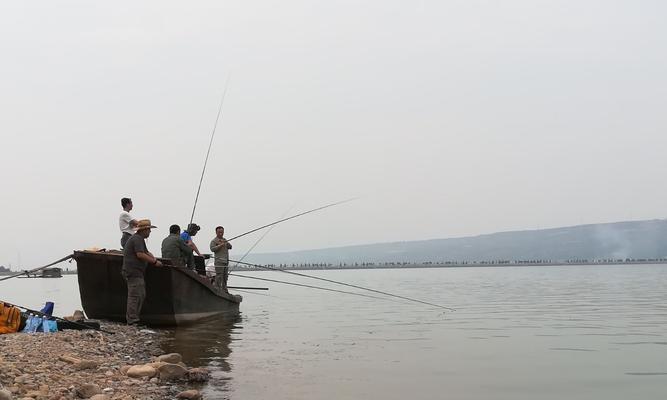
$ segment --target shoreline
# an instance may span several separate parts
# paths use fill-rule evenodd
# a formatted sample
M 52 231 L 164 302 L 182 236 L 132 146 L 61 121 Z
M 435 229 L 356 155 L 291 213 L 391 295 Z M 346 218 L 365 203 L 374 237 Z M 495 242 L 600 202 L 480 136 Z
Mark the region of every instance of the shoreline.
M 105 321 L 101 325 L 102 329 L 113 331 L 114 335 L 91 330 L 66 330 L 53 333 L 16 333 L 0 335 L 0 400 L 11 399 L 64 400 L 87 398 L 99 400 L 169 399 L 175 398 L 190 399 L 201 399 L 200 389 L 209 377 L 209 371 L 203 368 L 189 368 L 181 362 L 181 357 L 178 353 L 166 354 L 160 347 L 168 332 L 145 329 Z
M 667 265 L 667 259 L 649 260 L 619 261 L 574 261 L 570 262 L 530 261 L 498 262 L 485 261 L 441 262 L 384 262 L 380 263 L 366 262 L 360 262 L 343 265 L 337 265 L 333 264 L 325 266 L 317 263 L 303 263 L 304 265 L 294 266 L 290 265 L 286 267 L 279 264 L 257 264 L 277 269 L 291 271 L 306 270 L 304 271 L 319 270 L 356 270 L 389 269 L 430 268 L 459 268 L 482 267 L 507 267 L 542 266 L 546 267 L 559 266 L 609 266 L 632 265 Z M 237 268 L 236 266 L 232 266 L 230 271 L 263 271 L 267 268 L 249 267 Z M 77 275 L 76 268 L 72 271 L 63 271 L 61 275 Z M 17 271 L 12 271 L 9 273 L 0 273 L 0 277 L 17 273 Z M 48 278 L 36 277 L 44 279 L 54 279 Z

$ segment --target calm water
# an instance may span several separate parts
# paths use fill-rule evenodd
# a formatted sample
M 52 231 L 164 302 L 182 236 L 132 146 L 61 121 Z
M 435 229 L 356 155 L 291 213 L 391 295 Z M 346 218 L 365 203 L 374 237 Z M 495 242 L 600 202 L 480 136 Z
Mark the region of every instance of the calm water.
M 495 399 L 664 399 L 667 395 L 667 266 L 643 266 L 531 267 L 321 271 L 306 273 L 377 289 L 457 308 L 455 313 L 401 301 L 392 302 L 231 277 L 231 285 L 270 287 L 268 292 L 244 292 L 241 318 L 230 323 L 216 322 L 173 331 L 165 350 L 182 352 L 188 365 L 206 365 L 214 370 L 213 379 L 205 389 L 208 399 L 219 399 Z M 16 279 L 0 283 L 0 298 L 37 308 L 47 299 L 56 301 L 56 311 L 60 316 L 80 307 L 75 276 L 58 279 Z M 326 283 L 273 272 L 243 272 L 249 275 L 333 287 Z

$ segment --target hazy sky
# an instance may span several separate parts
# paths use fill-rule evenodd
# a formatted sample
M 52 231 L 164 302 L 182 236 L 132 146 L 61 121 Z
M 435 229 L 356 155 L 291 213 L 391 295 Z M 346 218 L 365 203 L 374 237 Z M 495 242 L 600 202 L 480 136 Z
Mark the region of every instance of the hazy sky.
M 232 75 L 195 218 L 204 229 L 194 240 L 205 249 L 217 224 L 226 225 L 228 237 L 295 212 L 358 195 L 357 201 L 285 223 L 274 230 L 256 250 L 261 252 L 470 235 L 497 231 L 664 217 L 666 156 L 667 98 L 667 3 L 660 1 L 519 0 L 493 1 L 169 1 L 132 2 L 3 2 L 0 8 L 0 170 L 2 174 L 0 263 L 36 267 L 82 247 L 118 247 L 120 197 L 133 197 L 135 218 L 149 217 L 157 226 L 147 244 L 155 254 L 171 223 L 188 223 L 211 131 L 226 77 Z M 241 252 L 254 242 L 255 236 L 234 243 Z

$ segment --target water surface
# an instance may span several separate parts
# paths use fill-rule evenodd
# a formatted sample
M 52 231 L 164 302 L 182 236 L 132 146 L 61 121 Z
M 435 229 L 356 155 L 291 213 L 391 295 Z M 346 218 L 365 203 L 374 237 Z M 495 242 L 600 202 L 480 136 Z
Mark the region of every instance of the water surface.
M 403 301 L 385 301 L 232 277 L 229 285 L 270 287 L 269 292 L 245 292 L 238 321 L 219 321 L 171 331 L 165 350 L 182 352 L 187 364 L 207 366 L 213 370 L 213 379 L 204 389 L 208 398 L 253 399 L 564 399 L 663 399 L 667 391 L 667 266 L 647 265 L 609 266 L 514 267 L 317 271 L 305 273 L 373 288 L 455 308 L 456 313 Z M 16 279 L 0 283 L 0 298 L 38 308 L 47 299 L 56 301 L 56 312 L 63 315 L 80 306 L 75 275 L 59 279 Z M 243 272 L 248 275 L 330 287 L 334 285 L 274 272 Z

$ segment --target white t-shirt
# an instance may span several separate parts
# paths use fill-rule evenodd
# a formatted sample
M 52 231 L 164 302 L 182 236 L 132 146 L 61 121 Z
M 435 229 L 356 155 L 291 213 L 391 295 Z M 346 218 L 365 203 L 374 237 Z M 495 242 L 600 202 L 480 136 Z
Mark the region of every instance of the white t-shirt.
M 119 220 L 119 225 L 121 232 L 126 233 L 132 235 L 136 232 L 130 227 L 130 222 L 133 218 L 131 216 L 127 211 L 123 211 L 120 215 Z

